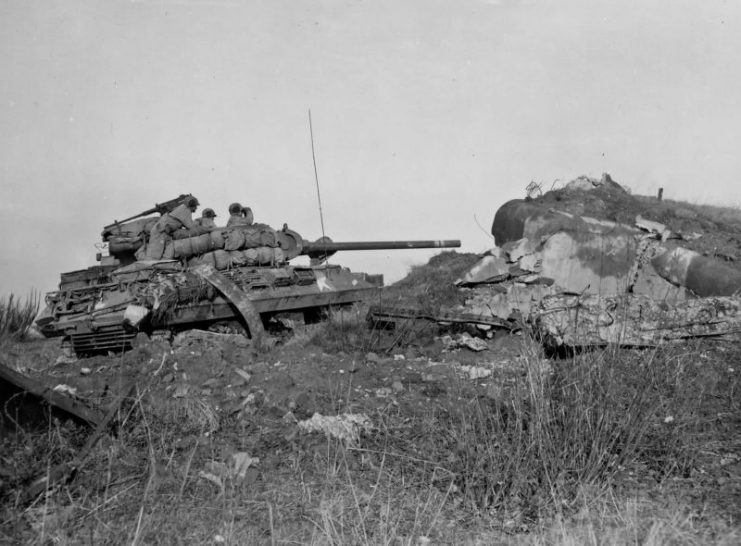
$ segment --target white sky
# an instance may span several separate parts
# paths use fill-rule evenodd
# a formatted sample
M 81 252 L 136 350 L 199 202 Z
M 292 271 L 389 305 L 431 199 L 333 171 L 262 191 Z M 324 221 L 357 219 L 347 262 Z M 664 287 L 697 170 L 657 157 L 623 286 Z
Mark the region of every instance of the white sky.
M 460 238 L 465 251 L 480 252 L 491 246 L 489 231 L 494 212 L 504 201 L 522 196 L 531 179 L 545 183 L 607 172 L 637 193 L 652 194 L 664 186 L 666 197 L 726 205 L 741 205 L 738 144 L 741 136 L 741 6 L 736 2 L 442 0 L 306 1 L 292 0 L 80 2 L 7 2 L 0 3 L 0 234 L 0 293 L 55 290 L 61 272 L 92 266 L 102 226 L 189 191 L 225 219 L 227 205 L 236 199 L 253 207 L 256 219 L 279 228 L 285 222 L 311 241 L 321 235 L 306 111 L 311 107 L 326 231 L 336 241 Z M 425 263 L 433 251 L 341 253 L 332 260 L 360 271 L 385 273 L 388 283 L 403 277 L 413 263 Z

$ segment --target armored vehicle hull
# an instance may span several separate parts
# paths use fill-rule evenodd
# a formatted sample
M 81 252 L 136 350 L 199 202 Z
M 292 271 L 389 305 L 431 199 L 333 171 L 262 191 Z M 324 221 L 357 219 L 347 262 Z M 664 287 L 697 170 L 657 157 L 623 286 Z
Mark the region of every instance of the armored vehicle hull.
M 161 262 L 137 271 L 111 275 L 110 282 L 48 294 L 47 299 L 52 319 L 42 329 L 46 334 L 65 336 L 77 354 L 86 354 L 129 349 L 138 332 L 151 333 L 158 330 L 176 331 L 193 328 L 206 328 L 220 323 L 243 320 L 233 302 L 196 275 L 172 268 L 180 264 Z M 265 321 L 280 313 L 303 313 L 307 321 L 313 320 L 318 312 L 328 307 L 350 304 L 373 296 L 382 285 L 382 277 L 352 272 L 336 264 L 311 267 L 255 268 L 237 268 L 220 273 L 247 295 L 256 313 Z M 132 309 L 147 315 L 138 322 L 131 317 Z
M 240 323 L 256 345 L 260 346 L 265 324 L 279 313 L 302 313 L 306 320 L 313 320 L 329 307 L 347 305 L 373 297 L 383 287 L 383 276 L 352 272 L 346 268 L 326 262 L 336 251 L 357 250 L 459 247 L 460 241 L 421 241 L 333 242 L 325 237 L 315 242 L 307 241 L 286 226 L 280 232 L 262 224 L 214 229 L 189 235 L 186 229 L 175 235 L 165 248 L 166 256 L 173 259 L 147 260 L 141 251 L 147 243 L 147 230 L 158 218 L 141 218 L 137 215 L 122 223 L 118 222 L 104 227 L 103 239 L 110 255 L 99 256 L 100 264 L 86 269 L 62 274 L 58 291 L 46 295 L 47 308 L 36 324 L 46 336 L 63 336 L 78 355 L 130 349 L 139 333 L 213 327 L 221 323 Z M 149 210 L 165 214 L 189 194 Z M 310 256 L 311 266 L 293 266 L 288 261 L 300 255 Z

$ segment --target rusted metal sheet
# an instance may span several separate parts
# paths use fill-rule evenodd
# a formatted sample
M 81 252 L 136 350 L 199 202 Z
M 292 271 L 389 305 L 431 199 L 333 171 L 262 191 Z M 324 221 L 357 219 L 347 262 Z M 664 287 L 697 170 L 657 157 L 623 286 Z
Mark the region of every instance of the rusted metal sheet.
M 441 310 L 434 313 L 425 311 L 415 307 L 407 306 L 379 305 L 370 306 L 368 314 L 368 318 L 375 321 L 385 321 L 399 319 L 424 320 L 440 323 L 463 323 L 484 325 L 511 330 L 515 327 L 514 323 L 500 318 L 488 312 L 479 314 L 469 312 L 453 310 Z
M 645 296 L 628 294 L 608 297 L 559 294 L 544 297 L 531 317 L 531 321 L 546 343 L 552 346 L 580 347 L 613 344 L 628 346 L 654 346 L 699 337 L 722 337 L 737 338 L 741 332 L 741 298 L 731 297 L 714 297 L 690 299 L 670 304 Z
M 40 403 L 44 402 L 49 404 L 55 412 L 59 412 L 80 422 L 96 427 L 103 420 L 103 414 L 99 411 L 86 406 L 82 402 L 56 391 L 40 382 L 16 371 L 0 363 L 0 381 L 4 382 L 10 387 L 2 390 L 13 396 L 24 393 L 30 394 Z
M 212 267 L 206 264 L 202 264 L 191 269 L 192 272 L 198 275 L 211 284 L 228 300 L 235 305 L 244 319 L 247 326 L 254 345 L 259 350 L 262 344 L 262 339 L 264 335 L 264 328 L 259 313 L 255 308 L 250 299 L 235 283 L 225 276 L 221 274 Z

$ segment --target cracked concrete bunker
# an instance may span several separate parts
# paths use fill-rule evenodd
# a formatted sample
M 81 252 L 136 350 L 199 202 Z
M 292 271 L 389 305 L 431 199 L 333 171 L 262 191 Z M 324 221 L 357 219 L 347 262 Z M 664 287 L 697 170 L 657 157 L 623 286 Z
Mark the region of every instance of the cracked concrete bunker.
M 584 346 L 617 343 L 625 345 L 646 346 L 703 336 L 734 336 L 741 326 L 737 311 L 741 286 L 741 268 L 734 267 L 732 250 L 741 248 L 741 235 L 730 226 L 724 227 L 698 219 L 699 214 L 678 203 L 661 203 L 655 198 L 635 196 L 606 174 L 600 180 L 581 176 L 560 189 L 507 202 L 496 211 L 491 231 L 497 245 L 482 255 L 479 261 L 456 281 L 466 302 L 460 307 L 441 311 L 436 319 L 441 323 L 456 317 L 474 324 L 483 330 L 501 327 L 533 329 L 548 345 Z M 713 256 L 712 241 L 730 242 L 731 250 L 717 253 L 724 261 Z M 373 308 L 377 316 L 393 316 L 394 309 Z

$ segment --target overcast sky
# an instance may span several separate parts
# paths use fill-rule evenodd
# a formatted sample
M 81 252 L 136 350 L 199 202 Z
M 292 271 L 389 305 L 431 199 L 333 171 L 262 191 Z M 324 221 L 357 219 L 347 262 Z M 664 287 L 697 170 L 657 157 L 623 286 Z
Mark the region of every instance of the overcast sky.
M 741 9 L 736 2 L 702 1 L 375 0 L 371 1 L 230 0 L 7 2 L 0 3 L 0 188 L 0 232 L 4 235 L 0 257 L 0 294 L 55 290 L 61 272 L 92 266 L 102 226 L 184 193 L 192 193 L 225 220 L 227 205 L 236 199 L 253 207 L 256 220 L 280 227 L 284 222 L 310 240 L 321 236 L 307 112 L 311 108 L 326 233 L 336 241 L 461 238 L 464 251 L 479 252 L 491 247 L 489 232 L 494 212 L 504 201 L 522 196 L 531 179 L 549 185 L 583 174 L 599 177 L 605 171 L 637 193 L 652 194 L 664 186 L 666 197 L 713 204 L 740 205 L 741 189 L 738 181 L 741 128 Z M 384 273 L 388 283 L 401 278 L 412 264 L 426 262 L 432 251 L 388 251 L 337 255 L 333 261 L 359 270 Z

